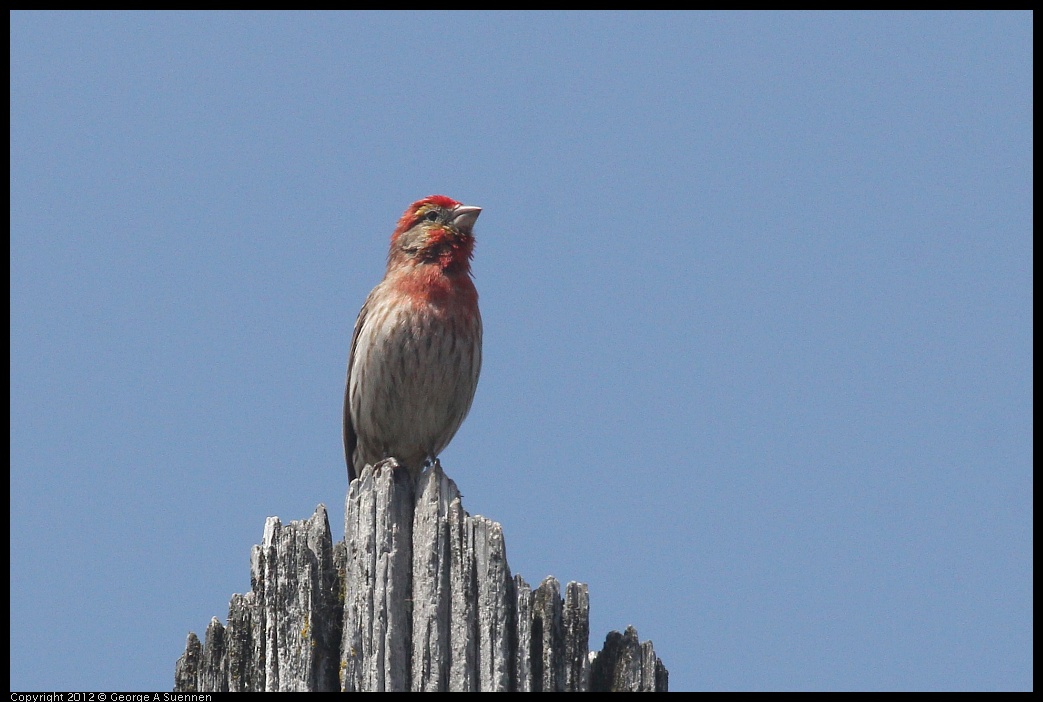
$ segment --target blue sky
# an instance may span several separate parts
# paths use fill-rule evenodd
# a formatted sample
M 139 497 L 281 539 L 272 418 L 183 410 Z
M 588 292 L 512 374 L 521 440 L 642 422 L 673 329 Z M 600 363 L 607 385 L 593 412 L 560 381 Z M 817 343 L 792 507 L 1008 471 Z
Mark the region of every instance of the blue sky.
M 634 625 L 669 667 L 671 690 L 805 689 L 1020 690 L 1032 689 L 1032 16 L 1027 13 L 888 14 L 518 13 L 211 14 L 15 13 L 11 15 L 11 680 L 12 690 L 168 690 L 188 632 L 226 615 L 230 595 L 249 590 L 249 555 L 269 515 L 302 520 L 324 502 L 340 539 L 346 488 L 339 427 L 345 364 L 356 311 L 383 271 L 388 236 L 408 202 L 435 192 L 481 206 L 474 269 L 485 326 L 484 367 L 471 414 L 441 460 L 471 511 L 503 523 L 511 569 L 534 585 L 547 575 L 590 584 L 592 648 L 611 630 Z

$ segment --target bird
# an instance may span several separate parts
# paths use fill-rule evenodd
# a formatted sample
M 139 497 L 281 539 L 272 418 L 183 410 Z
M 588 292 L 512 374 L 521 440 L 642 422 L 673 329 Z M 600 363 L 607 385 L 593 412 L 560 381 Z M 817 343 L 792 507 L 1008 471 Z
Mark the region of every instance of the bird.
M 360 475 L 365 466 L 392 457 L 415 478 L 449 444 L 470 410 L 479 379 L 482 350 L 482 323 L 471 268 L 475 239 L 473 227 L 482 210 L 442 195 L 432 195 L 413 202 L 404 212 L 392 234 L 384 277 L 368 295 L 356 319 L 349 353 L 343 412 L 343 440 L 349 483 Z

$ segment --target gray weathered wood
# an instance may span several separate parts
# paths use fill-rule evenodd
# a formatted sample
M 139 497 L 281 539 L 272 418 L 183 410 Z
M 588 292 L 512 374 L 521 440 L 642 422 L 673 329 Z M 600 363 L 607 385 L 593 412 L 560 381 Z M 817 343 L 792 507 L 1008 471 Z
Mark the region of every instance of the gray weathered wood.
M 477 627 L 477 665 L 478 687 L 482 690 L 509 690 L 511 686 L 512 644 L 510 626 L 513 621 L 514 589 L 510 571 L 507 561 L 502 529 L 499 524 L 477 515 L 473 520 L 475 552 Z
M 558 581 L 548 576 L 534 592 L 520 576 L 511 576 L 501 525 L 483 517 L 467 515 L 456 486 L 436 463 L 415 481 L 391 459 L 366 469 L 350 487 L 346 503 L 345 541 L 333 545 L 325 509 L 321 504 L 310 520 L 282 525 L 278 518 L 267 519 L 262 543 L 251 552 L 251 592 L 231 597 L 227 627 L 212 619 L 203 645 L 192 633 L 175 668 L 175 691 L 592 691 L 618 690 L 667 691 L 667 673 L 649 642 L 640 643 L 632 626 L 623 634 L 611 631 L 601 652 L 589 653 L 589 598 L 586 584 L 567 583 L 563 599 Z
M 571 582 L 566 586 L 566 593 L 563 604 L 562 617 L 564 640 L 564 691 L 585 692 L 589 690 L 590 674 L 590 666 L 588 650 L 589 638 L 589 600 L 587 584 Z
M 185 652 L 175 664 L 175 683 L 174 690 L 182 692 L 199 692 L 199 661 L 202 649 L 201 643 L 195 633 L 190 632 L 187 639 Z
M 254 628 L 254 618 L 259 616 L 258 608 L 254 606 L 255 599 L 254 592 L 233 595 L 229 607 L 228 623 L 225 629 L 225 647 L 228 659 L 226 669 L 228 678 L 227 689 L 232 692 L 242 692 L 260 689 L 257 679 L 257 673 L 261 668 L 259 662 L 262 649 L 259 645 L 255 645 L 253 634 Z
M 559 583 L 554 577 L 546 577 L 534 593 L 533 618 L 533 641 L 534 691 L 551 692 L 564 691 L 564 638 L 562 626 L 562 602 Z
M 591 655 L 591 691 L 629 691 L 633 692 L 654 691 L 666 691 L 668 687 L 668 672 L 654 652 L 651 642 L 639 642 L 636 630 L 630 625 L 623 634 L 613 631 L 608 634 L 601 652 Z
M 331 534 L 325 508 L 320 506 L 310 520 L 283 527 L 277 517 L 267 519 L 261 551 L 261 572 L 265 583 L 263 603 L 265 621 L 267 677 L 266 690 L 278 691 L 337 690 L 338 684 L 340 617 L 339 580 L 334 566 Z
M 341 657 L 342 676 L 341 689 L 345 691 L 409 691 L 411 678 L 412 536 L 414 487 L 407 471 L 396 469 L 385 461 L 373 469 L 364 470 L 358 480 L 352 483 L 347 500 L 345 529 L 347 552 L 344 623 Z
M 533 594 L 529 585 L 521 576 L 514 576 L 515 592 L 514 603 L 515 607 L 514 626 L 514 661 L 512 667 L 514 678 L 512 682 L 512 691 L 527 692 L 534 691 L 532 652 L 533 650 L 533 614 L 532 610 Z
M 458 496 L 454 486 L 444 475 L 431 471 L 422 475 L 413 518 L 413 581 L 412 689 L 416 691 L 441 691 L 447 689 L 450 633 L 449 618 L 450 614 L 449 527 L 447 516 L 450 502 Z

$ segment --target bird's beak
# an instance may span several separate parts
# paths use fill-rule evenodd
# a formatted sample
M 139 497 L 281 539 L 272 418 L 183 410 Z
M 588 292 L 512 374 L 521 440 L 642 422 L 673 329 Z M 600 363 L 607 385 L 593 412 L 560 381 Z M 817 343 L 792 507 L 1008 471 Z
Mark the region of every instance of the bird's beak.
M 481 212 L 481 207 L 473 206 L 459 205 L 452 210 L 451 215 L 451 220 L 454 226 L 464 231 L 470 231 Z

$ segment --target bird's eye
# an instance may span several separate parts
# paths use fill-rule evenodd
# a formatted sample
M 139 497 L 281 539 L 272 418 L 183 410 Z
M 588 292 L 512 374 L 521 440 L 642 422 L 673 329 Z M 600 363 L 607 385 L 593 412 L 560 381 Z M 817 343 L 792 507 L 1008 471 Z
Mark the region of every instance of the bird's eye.
M 424 215 L 423 219 L 430 221 L 435 221 L 439 219 L 440 213 L 436 210 L 431 210 Z

